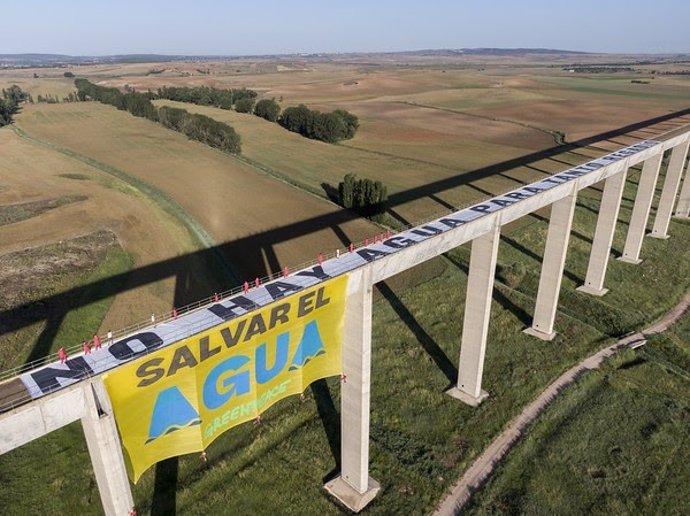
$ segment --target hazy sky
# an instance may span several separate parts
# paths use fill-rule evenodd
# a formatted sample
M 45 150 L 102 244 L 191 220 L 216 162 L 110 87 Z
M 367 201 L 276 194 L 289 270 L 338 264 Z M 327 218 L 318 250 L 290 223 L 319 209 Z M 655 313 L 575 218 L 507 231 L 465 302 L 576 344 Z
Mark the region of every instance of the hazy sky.
M 337 2 L 326 0 L 243 1 L 217 0 L 120 0 L 105 2 L 74 0 L 0 0 L 0 53 L 58 53 L 80 55 L 135 53 L 192 54 L 250 54 L 318 52 L 387 51 L 441 48 L 484 47 L 541 47 L 588 51 L 625 52 L 690 52 L 690 0 L 576 0 L 570 1 L 548 0 L 413 0 L 350 0 Z

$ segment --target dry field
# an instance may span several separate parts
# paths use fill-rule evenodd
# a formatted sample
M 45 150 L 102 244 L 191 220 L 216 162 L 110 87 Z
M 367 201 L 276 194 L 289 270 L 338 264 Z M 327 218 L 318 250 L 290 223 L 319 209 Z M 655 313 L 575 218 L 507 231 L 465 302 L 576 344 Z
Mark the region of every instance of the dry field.
M 328 221 L 339 211 L 336 206 L 259 172 L 234 158 L 205 146 L 147 120 L 137 118 L 108 106 L 89 102 L 72 104 L 27 106 L 17 118 L 17 126 L 33 137 L 47 141 L 113 167 L 136 179 L 150 184 L 175 201 L 206 230 L 217 244 L 223 244 L 223 253 L 241 278 L 252 278 L 270 271 L 276 272 L 285 265 L 293 266 L 315 258 L 319 252 L 329 252 L 374 234 L 376 228 L 364 220 L 327 223 L 313 231 L 305 221 L 316 218 Z M 294 231 L 269 231 L 293 225 Z
M 23 140 L 8 127 L 0 130 L 0 147 L 3 159 L 0 175 L 0 205 L 5 208 L 29 203 L 73 197 L 77 200 L 54 208 L 21 221 L 0 226 L 0 253 L 4 254 L 60 242 L 106 230 L 116 235 L 120 244 L 131 257 L 134 267 L 141 267 L 196 250 L 198 246 L 184 227 L 136 189 L 93 167 L 49 149 Z M 100 329 L 118 328 L 137 321 L 150 312 L 167 313 L 174 301 L 176 279 L 172 278 L 143 287 L 129 288 L 118 296 Z M 199 274 L 199 288 L 208 296 L 212 288 L 205 274 Z

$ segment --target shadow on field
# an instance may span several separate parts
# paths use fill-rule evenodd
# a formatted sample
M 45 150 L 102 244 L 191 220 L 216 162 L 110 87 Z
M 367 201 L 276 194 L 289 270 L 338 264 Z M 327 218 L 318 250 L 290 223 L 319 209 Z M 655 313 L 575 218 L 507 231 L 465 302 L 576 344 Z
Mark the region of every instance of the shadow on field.
M 432 360 L 443 373 L 449 381 L 452 386 L 457 379 L 458 369 L 434 340 L 418 322 L 414 316 L 390 287 L 384 282 L 379 282 L 375 286 L 395 311 L 398 316 L 407 326 Z
M 0 334 L 10 333 L 41 321 L 49 321 L 31 354 L 31 358 L 36 359 L 47 355 L 59 323 L 68 311 L 123 292 L 171 277 L 177 277 L 179 285 L 175 300 L 177 306 L 184 305 L 187 301 L 199 299 L 213 294 L 213 290 L 204 292 L 195 280 L 194 270 L 212 271 L 217 277 L 214 291 L 222 291 L 241 284 L 243 280 L 263 276 L 270 272 L 278 272 L 281 267 L 273 250 L 274 246 L 325 229 L 331 229 L 347 244 L 347 237 L 339 226 L 359 217 L 356 213 L 345 209 L 306 219 L 244 237 L 209 248 L 165 260 L 85 285 L 75 287 L 67 291 L 4 310 L 0 312 Z M 450 189 L 465 185 L 477 188 L 475 182 L 519 167 L 526 166 L 562 153 L 572 151 L 690 114 L 690 109 L 684 109 L 605 132 L 570 143 L 556 146 L 433 182 L 389 195 L 388 205 L 393 213 L 395 208 L 423 198 L 434 198 L 438 201 L 438 194 Z M 234 259 L 244 264 L 242 270 L 235 270 L 234 278 L 230 279 L 228 263 L 233 263 Z M 34 309 L 38 306 L 60 307 L 54 316 L 48 317 L 44 311 Z M 678 120 L 679 125 L 688 120 Z M 78 343 L 63 343 L 70 346 Z M 148 314 L 142 314 L 143 320 Z
M 179 458 L 173 457 L 157 463 L 155 467 L 155 477 L 152 497 L 151 516 L 159 516 L 172 515 L 176 513 L 176 497 L 178 482 Z M 174 302 L 175 306 L 185 306 L 200 298 L 194 279 L 194 270 L 191 263 L 187 262 L 178 269 L 176 276 Z
M 326 380 L 321 379 L 311 383 L 310 388 L 316 404 L 317 411 L 321 420 L 335 464 L 335 468 L 324 477 L 324 483 L 329 480 L 341 469 L 341 422 L 340 415 L 336 408 Z
M 492 294 L 492 298 L 497 302 L 505 309 L 509 311 L 526 327 L 530 325 L 532 321 L 531 315 L 514 303 L 497 288 L 494 287 Z M 468 275 L 469 271 L 467 265 L 460 261 L 449 253 L 446 253 L 445 256 L 447 260 L 465 274 Z M 457 378 L 457 369 L 456 374 L 452 381 L 454 382 Z
M 152 497 L 151 516 L 168 516 L 176 514 L 176 494 L 178 479 L 179 457 L 173 457 L 157 463 L 155 467 L 155 472 L 154 489 Z

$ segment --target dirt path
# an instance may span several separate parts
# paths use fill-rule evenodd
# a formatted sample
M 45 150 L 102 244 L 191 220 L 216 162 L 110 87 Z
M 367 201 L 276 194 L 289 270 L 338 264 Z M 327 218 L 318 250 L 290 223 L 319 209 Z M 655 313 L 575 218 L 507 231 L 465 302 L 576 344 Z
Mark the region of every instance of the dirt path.
M 496 467 L 518 441 L 528 428 L 564 388 L 571 384 L 586 371 L 598 368 L 606 358 L 610 357 L 622 348 L 634 346 L 644 341 L 646 336 L 664 332 L 690 308 L 690 292 L 688 292 L 678 305 L 653 324 L 641 331 L 625 337 L 613 344 L 586 358 L 563 374 L 553 382 L 529 405 L 508 426 L 483 452 L 453 487 L 451 492 L 436 509 L 434 516 L 442 516 L 458 514 L 469 501 L 474 493 L 486 483 Z

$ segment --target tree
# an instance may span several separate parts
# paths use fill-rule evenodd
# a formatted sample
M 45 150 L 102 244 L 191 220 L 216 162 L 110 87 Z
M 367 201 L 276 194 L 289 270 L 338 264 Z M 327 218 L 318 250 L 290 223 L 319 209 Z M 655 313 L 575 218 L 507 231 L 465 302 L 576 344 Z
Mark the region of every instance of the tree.
M 344 180 L 339 183 L 339 196 L 341 205 L 346 208 L 353 208 L 353 200 L 354 186 L 356 175 L 349 173 L 344 176 Z
M 379 219 L 385 210 L 387 199 L 387 188 L 379 181 L 373 181 L 369 179 L 357 179 L 356 175 L 350 173 L 345 176 L 342 182 L 339 183 L 338 188 L 341 205 L 346 208 L 352 209 L 364 216 L 374 219 Z
M 73 78 L 75 77 L 73 73 L 69 71 L 65 71 L 63 75 L 65 78 Z
M 278 103 L 271 99 L 263 99 L 256 103 L 254 110 L 254 114 L 271 122 L 276 122 L 280 114 L 280 107 Z
M 13 115 L 18 112 L 20 103 L 28 100 L 29 96 L 28 94 L 22 91 L 20 87 L 16 85 L 13 85 L 7 89 L 2 89 L 2 98 L 0 98 L 0 127 L 11 124 L 13 120 Z
M 254 105 L 254 98 L 245 97 L 235 102 L 235 110 L 239 113 L 251 113 L 253 109 Z
M 307 136 L 307 128 L 312 112 L 303 104 L 297 105 L 299 106 L 286 108 L 279 120 L 279 124 L 288 130 Z
M 193 88 L 185 87 L 164 87 L 158 89 L 157 96 L 158 98 L 201 105 L 210 105 L 224 109 L 231 109 L 234 103 L 244 98 L 254 99 L 257 95 L 255 91 L 244 88 L 240 89 L 219 89 L 211 87 L 203 86 Z

